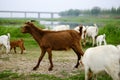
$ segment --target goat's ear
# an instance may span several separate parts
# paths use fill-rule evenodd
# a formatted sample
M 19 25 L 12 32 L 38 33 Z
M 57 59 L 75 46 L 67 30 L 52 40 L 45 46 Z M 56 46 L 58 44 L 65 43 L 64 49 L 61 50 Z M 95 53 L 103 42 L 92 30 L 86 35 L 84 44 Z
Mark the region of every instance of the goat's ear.
M 29 22 L 24 23 L 30 25 L 31 26 L 35 25 L 33 23 L 28 21 Z
M 29 22 L 25 22 L 25 24 L 29 24 L 31 22 L 27 21 Z

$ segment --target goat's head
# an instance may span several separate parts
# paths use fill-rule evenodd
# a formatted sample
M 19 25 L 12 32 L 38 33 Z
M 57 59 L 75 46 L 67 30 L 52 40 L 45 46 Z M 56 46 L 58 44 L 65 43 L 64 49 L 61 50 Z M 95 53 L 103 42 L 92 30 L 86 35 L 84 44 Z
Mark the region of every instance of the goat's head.
M 24 24 L 25 25 L 21 27 L 21 32 L 24 33 L 30 33 L 30 29 L 33 28 L 31 27 L 35 25 L 31 22 L 27 22 Z

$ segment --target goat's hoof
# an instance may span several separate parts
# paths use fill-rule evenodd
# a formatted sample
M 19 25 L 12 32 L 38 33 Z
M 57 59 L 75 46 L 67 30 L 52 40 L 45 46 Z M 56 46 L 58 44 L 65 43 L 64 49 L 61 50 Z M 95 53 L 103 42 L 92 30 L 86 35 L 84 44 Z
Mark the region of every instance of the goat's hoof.
M 78 68 L 78 66 L 73 67 L 76 68 Z
M 34 67 L 33 70 L 37 70 L 37 67 Z
M 49 68 L 48 71 L 52 71 L 52 68 Z

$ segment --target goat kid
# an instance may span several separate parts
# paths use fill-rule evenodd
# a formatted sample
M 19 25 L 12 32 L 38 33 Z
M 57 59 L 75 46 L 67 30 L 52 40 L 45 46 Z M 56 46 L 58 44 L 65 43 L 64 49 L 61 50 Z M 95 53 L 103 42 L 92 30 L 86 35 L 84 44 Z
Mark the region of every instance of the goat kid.
M 19 39 L 19 40 L 10 41 L 10 46 L 11 46 L 10 50 L 12 50 L 14 47 L 14 51 L 16 54 L 16 47 L 19 47 L 21 49 L 21 53 L 22 55 L 24 50 L 25 51 L 24 43 L 23 39 Z
M 108 44 L 106 42 L 106 38 L 105 40 L 106 35 L 104 34 L 102 35 L 97 36 L 96 41 L 97 46 L 101 46 L 102 45 L 102 41 L 104 45 Z
M 51 71 L 53 67 L 52 56 L 52 50 L 67 50 L 71 48 L 73 49 L 76 54 L 78 59 L 77 60 L 77 64 L 75 66 L 76 69 L 79 65 L 79 60 L 81 59 L 81 55 L 85 54 L 84 53 L 82 49 L 82 47 L 80 43 L 80 41 L 82 33 L 82 26 L 80 29 L 80 33 L 77 32 L 73 30 L 69 30 L 57 31 L 47 31 L 37 28 L 34 24 L 30 22 L 26 22 L 24 26 L 22 28 L 22 33 L 28 33 L 32 35 L 35 40 L 36 40 L 39 45 L 41 49 L 41 54 L 38 61 L 37 65 L 32 69 L 35 70 L 39 67 L 39 65 L 43 58 L 46 52 L 48 52 L 48 58 L 50 62 L 50 66 L 48 70 Z

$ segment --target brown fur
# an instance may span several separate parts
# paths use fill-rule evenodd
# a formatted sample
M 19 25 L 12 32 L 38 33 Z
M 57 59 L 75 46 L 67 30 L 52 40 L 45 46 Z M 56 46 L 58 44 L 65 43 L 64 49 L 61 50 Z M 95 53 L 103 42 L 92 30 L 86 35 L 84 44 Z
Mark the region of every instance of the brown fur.
M 39 67 L 39 65 L 44 56 L 47 50 L 48 54 L 48 56 L 50 63 L 49 71 L 50 69 L 51 71 L 53 67 L 52 56 L 52 50 L 67 50 L 71 48 L 72 48 L 77 55 L 78 58 L 77 63 L 75 67 L 77 68 L 79 64 L 79 59 L 80 61 L 81 55 L 83 55 L 84 54 L 82 50 L 81 43 L 80 43 L 82 32 L 82 26 L 80 29 L 80 33 L 77 32 L 73 30 L 56 31 L 45 31 L 36 27 L 33 23 L 29 22 L 27 22 L 22 28 L 22 33 L 28 33 L 32 35 L 35 40 L 36 40 L 39 45 L 41 49 L 41 54 L 38 61 L 37 65 L 32 69 L 35 70 Z
M 10 46 L 11 46 L 10 50 L 12 50 L 13 47 L 14 49 L 15 54 L 16 52 L 16 47 L 19 47 L 21 50 L 21 54 L 23 54 L 23 50 L 25 50 L 24 43 L 23 39 L 18 40 L 10 41 Z

